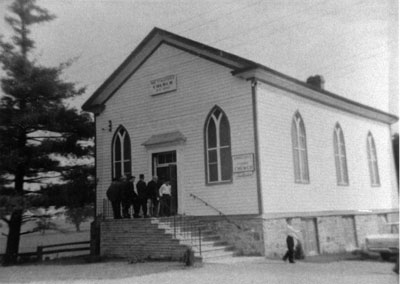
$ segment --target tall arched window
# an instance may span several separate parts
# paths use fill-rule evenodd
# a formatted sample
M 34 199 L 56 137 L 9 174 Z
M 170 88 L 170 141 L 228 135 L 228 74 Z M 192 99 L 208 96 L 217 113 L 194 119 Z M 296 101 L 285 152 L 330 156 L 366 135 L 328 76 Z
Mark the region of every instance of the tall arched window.
M 206 179 L 207 183 L 215 183 L 231 181 L 232 177 L 232 162 L 231 153 L 230 130 L 229 122 L 227 117 L 219 107 L 214 107 L 207 118 L 205 126 L 205 147 L 206 169 Z
M 346 154 L 345 144 L 343 132 L 339 124 L 340 123 L 337 123 L 334 130 L 334 149 L 335 161 L 336 169 L 337 181 L 338 185 L 349 185 L 348 172 Z
M 112 174 L 113 178 L 119 178 L 124 175 L 131 174 L 131 147 L 129 135 L 124 127 L 120 126 L 115 133 L 112 144 Z
M 309 183 L 309 174 L 307 152 L 306 139 L 306 135 L 304 123 L 302 118 L 298 111 L 296 112 L 293 118 L 291 131 L 294 162 L 294 166 L 295 182 L 300 183 Z
M 380 186 L 380 182 L 378 166 L 377 155 L 374 139 L 371 133 L 372 132 L 369 132 L 367 138 L 367 150 L 368 160 L 370 175 L 371 185 L 374 186 Z

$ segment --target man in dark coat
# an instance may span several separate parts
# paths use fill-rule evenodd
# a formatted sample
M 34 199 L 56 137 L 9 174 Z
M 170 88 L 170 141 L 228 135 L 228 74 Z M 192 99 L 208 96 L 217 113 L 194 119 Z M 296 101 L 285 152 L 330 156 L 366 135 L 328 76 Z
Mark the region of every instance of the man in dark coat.
M 152 211 L 149 213 L 154 217 L 158 217 L 158 213 L 159 195 L 159 189 L 158 178 L 157 176 L 153 176 L 152 180 L 147 184 L 147 190 L 148 198 L 151 199 L 152 205 Z
M 135 203 L 138 198 L 137 192 L 135 192 L 134 184 L 135 178 L 136 177 L 129 174 L 125 177 L 125 180 L 123 184 L 122 195 L 122 206 L 123 218 L 131 218 L 129 210 L 130 209 L 132 204 L 133 204 L 134 210 L 134 218 L 138 213 L 135 207 Z
M 114 219 L 121 219 L 121 201 L 122 187 L 123 187 L 122 183 L 119 179 L 115 178 L 113 178 L 112 182 L 106 193 L 107 197 L 111 203 L 112 206 Z
M 136 185 L 138 193 L 139 201 L 139 212 L 141 207 L 143 213 L 143 217 L 147 218 L 147 188 L 146 184 L 144 180 L 144 174 L 140 174 L 139 176 L 139 180 Z

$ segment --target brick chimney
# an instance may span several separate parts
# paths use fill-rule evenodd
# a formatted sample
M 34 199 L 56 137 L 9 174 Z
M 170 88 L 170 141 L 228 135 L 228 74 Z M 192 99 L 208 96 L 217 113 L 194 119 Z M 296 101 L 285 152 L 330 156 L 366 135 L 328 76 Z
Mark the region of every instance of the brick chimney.
M 314 75 L 316 76 L 311 76 L 307 79 L 306 83 L 312 86 L 322 89 L 324 89 L 324 85 L 325 81 L 323 77 L 324 76 L 318 75 Z

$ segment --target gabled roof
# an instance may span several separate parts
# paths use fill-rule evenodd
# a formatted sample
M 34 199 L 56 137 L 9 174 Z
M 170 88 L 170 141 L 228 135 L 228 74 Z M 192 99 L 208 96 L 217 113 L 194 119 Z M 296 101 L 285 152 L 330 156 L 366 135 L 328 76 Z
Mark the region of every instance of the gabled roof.
M 386 123 L 394 123 L 399 119 L 395 116 L 387 113 L 361 104 L 342 97 L 322 89 L 316 88 L 304 82 L 291 77 L 255 62 L 212 47 L 180 36 L 158 28 L 154 28 L 136 48 L 124 61 L 93 94 L 82 106 L 82 110 L 98 113 L 103 110 L 108 99 L 133 75 L 161 44 L 166 44 L 232 69 L 232 75 L 248 80 L 257 80 L 319 102 L 356 114 Z
M 215 62 L 235 70 L 257 66 L 257 64 L 248 60 L 197 42 L 155 27 L 136 48 L 111 75 L 93 94 L 83 105 L 81 109 L 88 111 L 103 105 L 128 78 L 133 75 L 138 68 L 146 61 L 161 44 L 167 44 L 188 52 Z

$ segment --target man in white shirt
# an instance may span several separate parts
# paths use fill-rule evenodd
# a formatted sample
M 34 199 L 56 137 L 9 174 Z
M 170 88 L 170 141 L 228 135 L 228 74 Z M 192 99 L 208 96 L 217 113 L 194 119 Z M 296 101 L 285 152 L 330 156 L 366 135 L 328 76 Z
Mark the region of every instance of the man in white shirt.
M 170 215 L 171 195 L 171 186 L 169 181 L 168 180 L 163 183 L 159 190 L 160 198 L 160 216 L 165 216 L 169 217 Z
M 286 241 L 288 250 L 282 259 L 286 262 L 288 258 L 290 263 L 295 263 L 294 258 L 294 244 L 295 246 L 294 239 L 299 240 L 300 238 L 300 231 L 293 228 L 292 225 L 292 218 L 287 218 L 286 221 L 286 234 L 287 236 Z

